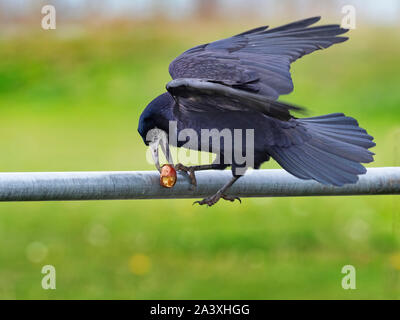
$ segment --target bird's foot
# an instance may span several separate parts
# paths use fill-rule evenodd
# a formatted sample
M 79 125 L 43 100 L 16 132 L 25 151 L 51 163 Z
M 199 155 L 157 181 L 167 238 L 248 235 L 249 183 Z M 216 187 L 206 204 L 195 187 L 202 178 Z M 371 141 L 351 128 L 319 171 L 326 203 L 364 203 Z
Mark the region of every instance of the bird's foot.
M 196 201 L 192 204 L 206 205 L 209 207 L 213 205 L 218 202 L 221 198 L 225 200 L 233 202 L 236 200 L 238 200 L 241 204 L 241 200 L 239 197 L 235 196 L 230 196 L 217 192 L 217 193 L 211 196 L 200 201 Z
M 223 198 L 223 199 L 228 201 L 233 202 L 236 200 L 238 200 L 240 204 L 242 203 L 240 197 L 235 196 L 223 195 L 220 197 Z
M 195 187 L 197 186 L 197 180 L 196 180 L 194 167 L 188 167 L 180 163 L 179 162 L 176 166 L 175 164 L 175 169 L 179 171 L 183 171 L 189 174 L 189 176 L 192 186 Z

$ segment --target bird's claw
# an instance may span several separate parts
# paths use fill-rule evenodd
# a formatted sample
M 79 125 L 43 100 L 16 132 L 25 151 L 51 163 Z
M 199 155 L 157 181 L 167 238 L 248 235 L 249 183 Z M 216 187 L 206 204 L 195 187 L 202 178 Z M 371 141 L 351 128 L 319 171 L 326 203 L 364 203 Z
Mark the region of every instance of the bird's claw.
M 215 194 L 211 196 L 200 201 L 196 201 L 192 204 L 206 205 L 209 207 L 213 206 L 216 203 L 222 198 L 222 199 L 233 202 L 236 200 L 238 200 L 241 204 L 241 200 L 239 197 L 235 196 L 229 196 L 218 192 L 218 193 Z
M 179 171 L 183 171 L 189 174 L 189 176 L 192 186 L 195 187 L 197 186 L 197 182 L 195 174 L 195 171 L 193 167 L 188 167 L 180 163 L 178 163 L 175 167 L 175 169 Z
M 238 200 L 241 205 L 242 201 L 241 201 L 240 197 L 235 196 L 223 195 L 220 197 L 223 198 L 225 200 L 233 202 L 236 200 Z

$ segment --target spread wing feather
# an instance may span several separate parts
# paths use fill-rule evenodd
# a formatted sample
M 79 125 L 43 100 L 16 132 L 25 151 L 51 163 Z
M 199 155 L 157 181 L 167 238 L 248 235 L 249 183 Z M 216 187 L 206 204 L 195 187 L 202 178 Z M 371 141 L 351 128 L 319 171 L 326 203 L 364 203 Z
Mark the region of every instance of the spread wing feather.
M 271 29 L 266 26 L 253 29 L 231 37 L 206 44 L 200 45 L 188 50 L 176 58 L 169 66 L 169 71 L 173 79 L 167 86 L 168 91 L 180 101 L 179 107 L 188 111 L 210 110 L 210 108 L 225 110 L 252 109 L 258 110 L 268 115 L 286 120 L 290 118 L 289 110 L 299 108 L 278 102 L 273 103 L 280 95 L 289 93 L 294 89 L 290 72 L 290 64 L 299 58 L 316 50 L 327 48 L 332 45 L 347 40 L 347 38 L 337 36 L 349 31 L 337 25 L 310 26 L 319 21 L 321 17 L 314 17 Z

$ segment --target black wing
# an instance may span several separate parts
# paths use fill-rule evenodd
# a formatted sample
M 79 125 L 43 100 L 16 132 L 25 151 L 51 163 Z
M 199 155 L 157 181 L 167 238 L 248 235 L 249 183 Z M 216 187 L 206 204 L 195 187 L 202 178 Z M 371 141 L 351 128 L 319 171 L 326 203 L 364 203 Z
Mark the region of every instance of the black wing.
M 294 110 L 301 111 L 302 108 L 277 101 L 262 95 L 236 89 L 226 85 L 202 79 L 184 78 L 180 78 L 169 82 L 166 87 L 167 89 L 175 99 L 180 112 L 188 113 L 189 112 L 227 112 L 237 110 L 257 111 L 281 120 L 288 120 L 292 117 L 289 111 Z
M 304 55 L 320 49 L 327 48 L 333 44 L 345 41 L 348 37 L 336 37 L 348 31 L 337 25 L 328 25 L 313 27 L 308 27 L 319 21 L 321 17 L 313 17 L 268 30 L 268 27 L 261 27 L 247 31 L 229 38 L 198 46 L 191 49 L 178 56 L 169 66 L 169 71 L 173 79 L 186 78 L 192 78 L 210 80 L 237 89 L 259 94 L 275 100 L 282 94 L 288 94 L 294 89 L 290 73 L 290 64 Z

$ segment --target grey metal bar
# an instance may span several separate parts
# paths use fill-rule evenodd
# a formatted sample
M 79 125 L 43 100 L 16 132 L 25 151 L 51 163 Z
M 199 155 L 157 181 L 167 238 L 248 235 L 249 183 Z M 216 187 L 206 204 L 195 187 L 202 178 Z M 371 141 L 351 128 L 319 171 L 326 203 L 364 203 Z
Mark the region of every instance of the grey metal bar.
M 39 172 L 17 173 L 0 173 L 0 201 L 34 201 L 57 200 L 89 200 L 112 199 L 156 199 L 179 198 L 200 198 L 208 196 L 214 193 L 231 178 L 231 173 L 228 169 L 224 171 L 205 171 L 196 173 L 198 184 L 196 190 L 192 190 L 187 174 L 178 173 L 178 183 L 171 189 L 162 188 L 159 184 L 159 173 L 155 171 L 117 172 Z M 313 181 L 306 181 L 298 179 L 283 170 L 251 170 L 233 185 L 229 193 L 242 197 L 324 196 L 345 195 L 367 195 L 400 194 L 400 167 L 389 167 L 385 168 L 370 168 L 366 175 L 361 175 L 358 183 L 341 187 L 326 186 Z

